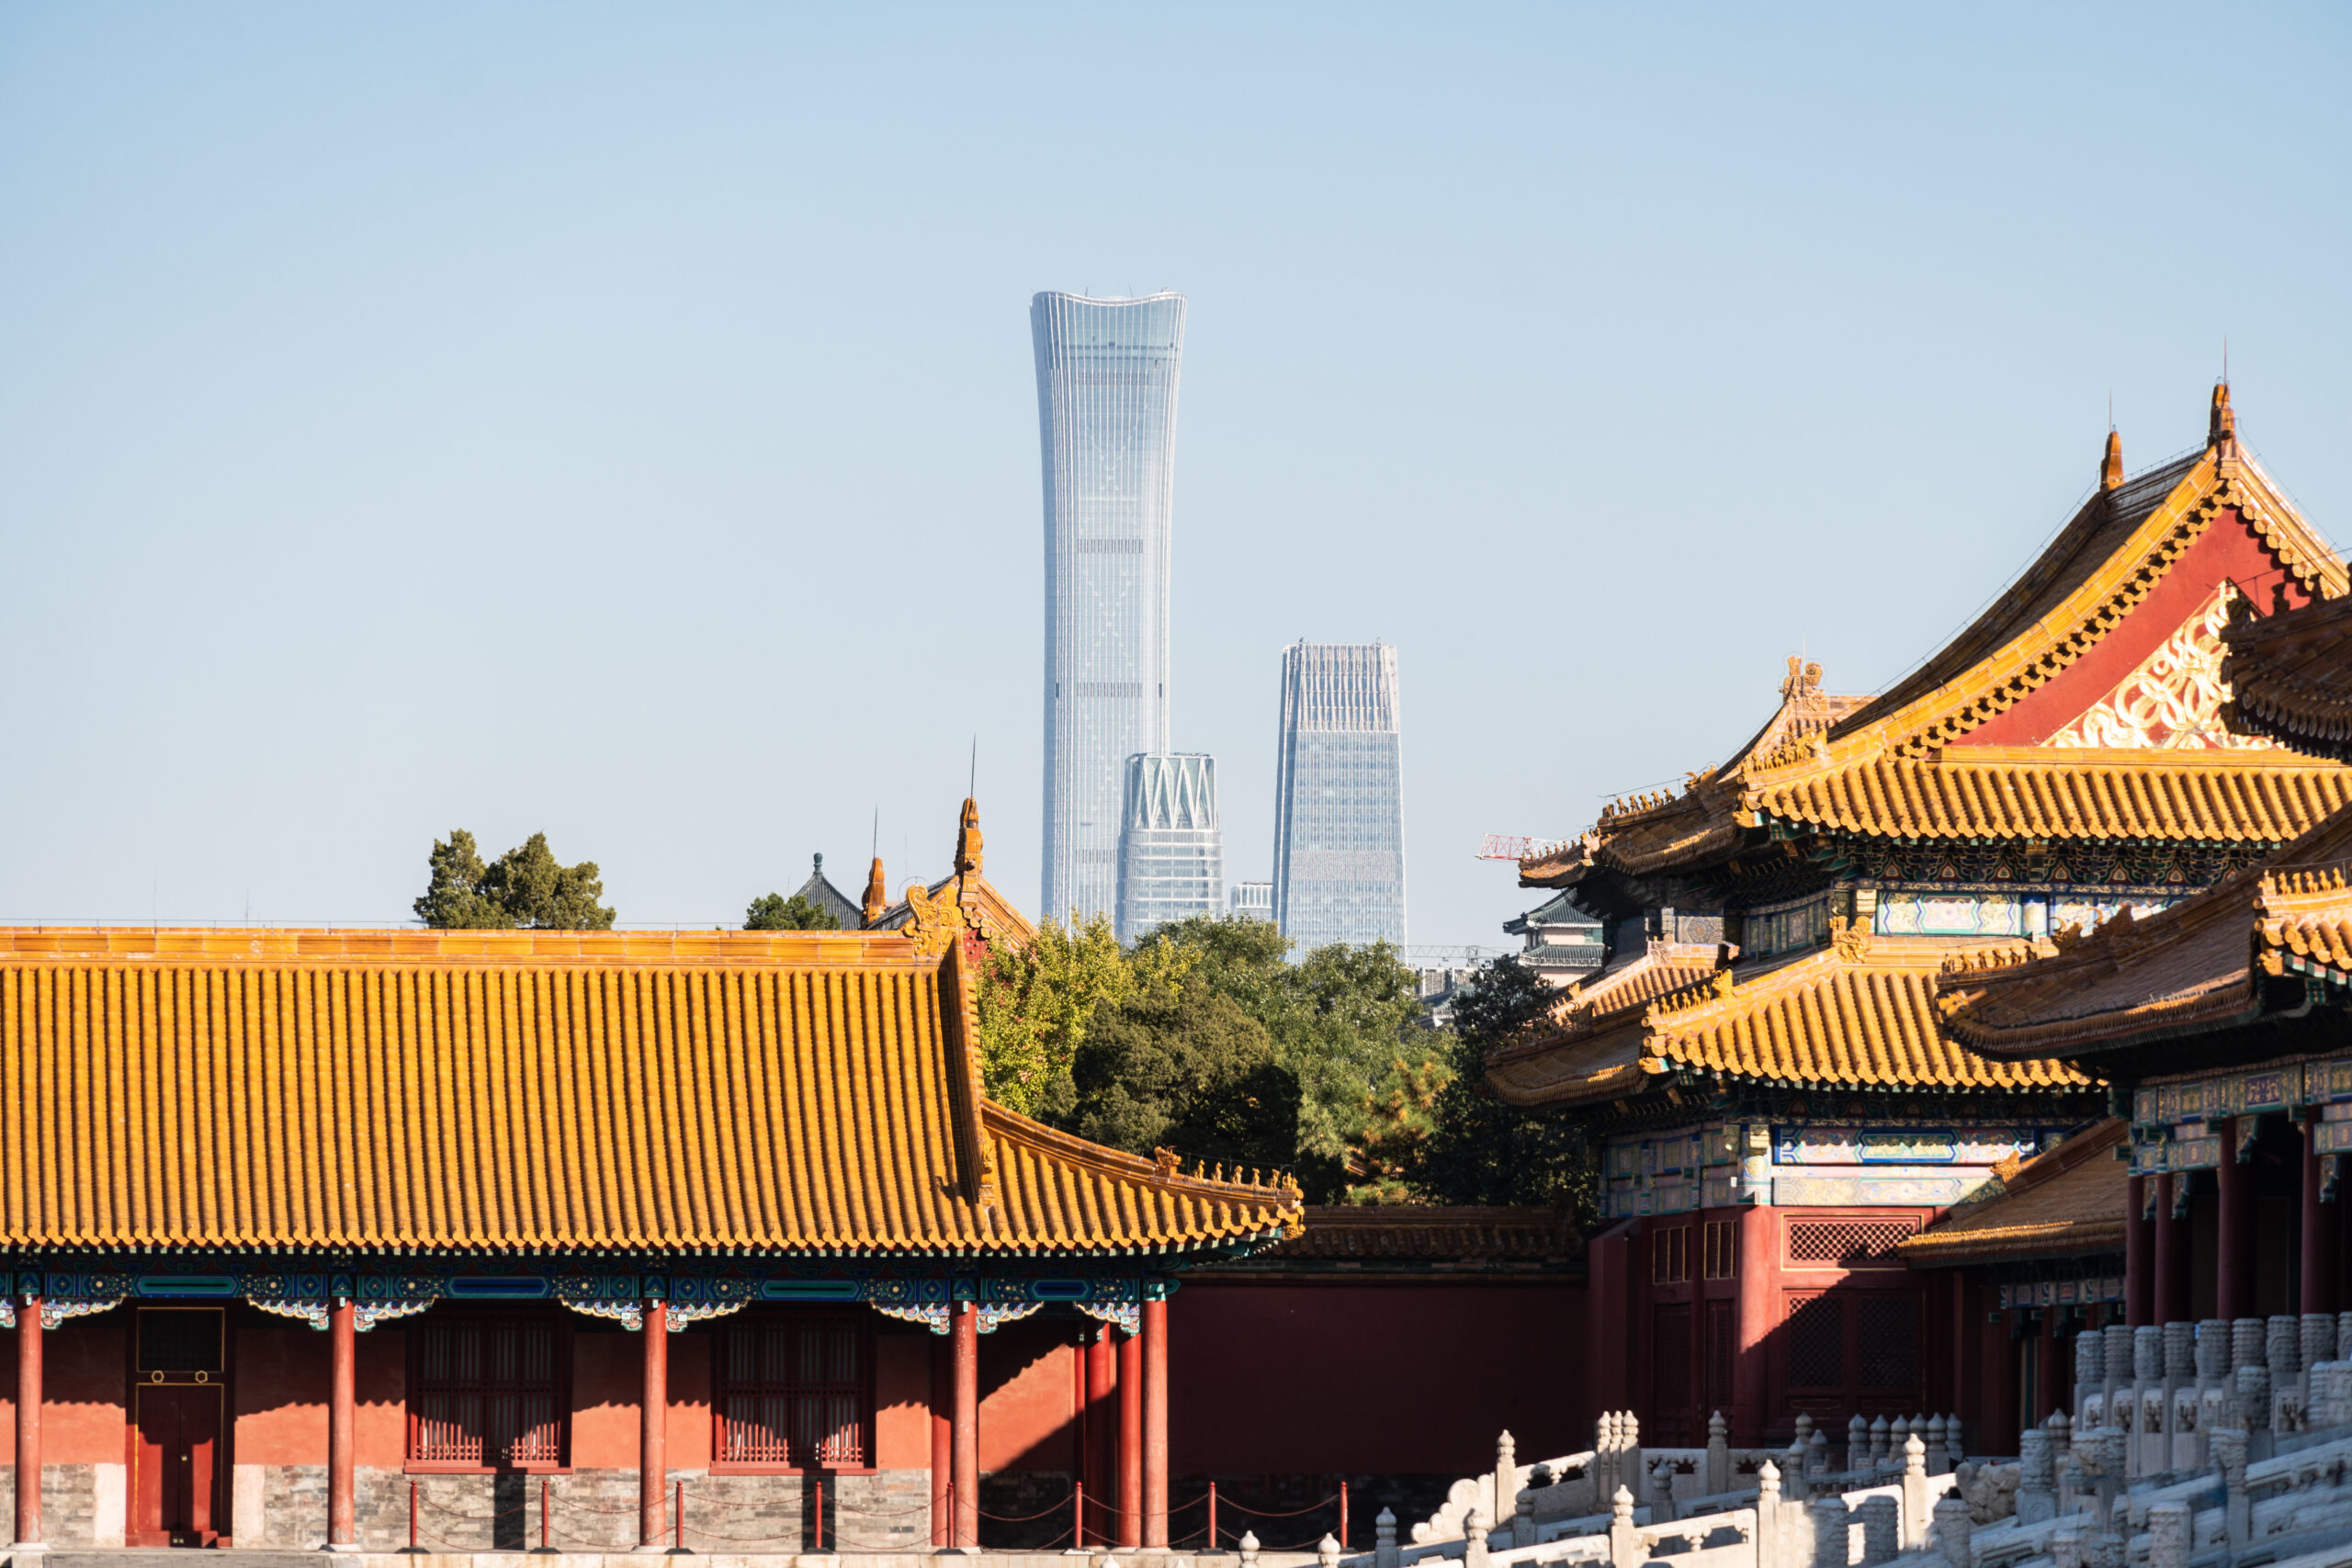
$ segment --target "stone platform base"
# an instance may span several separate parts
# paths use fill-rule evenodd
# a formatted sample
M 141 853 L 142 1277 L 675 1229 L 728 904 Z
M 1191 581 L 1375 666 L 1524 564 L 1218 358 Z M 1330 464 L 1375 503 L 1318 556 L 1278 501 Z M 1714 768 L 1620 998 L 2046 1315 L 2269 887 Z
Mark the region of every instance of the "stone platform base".
M 5 1568 L 664 1568 L 665 1563 L 679 1568 L 1069 1568 L 1107 1560 L 1116 1568 L 1238 1568 L 1236 1553 L 1207 1556 L 1180 1551 L 1003 1552 L 894 1551 L 739 1555 L 564 1552 L 551 1565 L 548 1555 L 526 1552 L 433 1553 L 333 1553 L 313 1550 L 169 1550 L 73 1548 L 8 1556 Z M 1261 1552 L 1259 1568 L 1310 1568 L 1317 1561 L 1312 1552 Z

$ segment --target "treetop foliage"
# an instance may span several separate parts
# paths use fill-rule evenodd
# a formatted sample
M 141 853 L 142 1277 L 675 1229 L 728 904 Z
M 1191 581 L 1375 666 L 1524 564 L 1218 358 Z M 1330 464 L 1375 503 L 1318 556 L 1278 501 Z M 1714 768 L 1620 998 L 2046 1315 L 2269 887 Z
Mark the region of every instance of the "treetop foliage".
M 435 840 L 429 854 L 429 888 L 412 904 L 414 913 L 428 928 L 464 930 L 607 930 L 614 924 L 615 909 L 596 904 L 602 894 L 599 867 L 586 861 L 566 868 L 555 860 L 544 833 L 534 833 L 526 842 L 484 864 L 471 832 L 455 829 L 447 841 Z
M 1045 927 L 1030 949 L 995 953 L 984 980 L 979 1007 L 985 1085 L 999 1101 L 1082 1135 L 1143 1155 L 1168 1142 L 1187 1158 L 1293 1168 L 1315 1201 L 1339 1197 L 1349 1141 L 1365 1123 L 1364 1101 L 1394 1059 L 1426 1060 L 1440 1040 L 1422 1026 L 1416 978 L 1389 946 L 1323 948 L 1290 963 L 1291 942 L 1266 921 L 1203 916 L 1162 927 L 1130 950 L 1122 950 L 1102 918 Z

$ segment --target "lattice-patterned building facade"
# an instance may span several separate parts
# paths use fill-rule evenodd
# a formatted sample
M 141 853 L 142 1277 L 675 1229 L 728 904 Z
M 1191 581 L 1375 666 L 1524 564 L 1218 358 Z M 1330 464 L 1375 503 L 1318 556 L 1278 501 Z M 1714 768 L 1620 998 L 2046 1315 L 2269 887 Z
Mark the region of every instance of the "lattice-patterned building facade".
M 1785 1438 L 1796 1416 L 1986 1408 L 1955 1376 L 1953 1347 L 1974 1332 L 2023 1333 L 2044 1303 L 1996 1302 L 1907 1268 L 1902 1245 L 1994 1178 L 2096 1122 L 2108 1103 L 2097 1074 L 2041 1051 L 1985 1055 L 1948 1036 L 1937 1012 L 1938 973 L 1957 955 L 2058 939 L 2164 908 L 2273 852 L 2352 797 L 2352 771 L 2230 729 L 2221 644 L 2237 604 L 2293 605 L 2345 592 L 2346 568 L 2242 446 L 2222 387 L 2204 448 L 2129 478 L 2111 434 L 2093 497 L 1979 620 L 1893 689 L 1868 700 L 1826 693 L 1818 668 L 1791 660 L 1778 712 L 1722 765 L 1690 774 L 1684 791 L 1617 804 L 1577 838 L 1537 848 L 1521 863 L 1521 885 L 1559 890 L 1607 927 L 1609 959 L 1567 988 L 1544 1024 L 1489 1058 L 1489 1083 L 1508 1101 L 1580 1121 L 1600 1146 L 1606 1229 L 1589 1253 L 1598 1405 L 1634 1408 L 1658 1442 L 1702 1441 L 1708 1413 L 1722 1409 L 1740 1443 Z M 2072 1280 L 2066 1311 L 2102 1316 L 2122 1293 L 2104 1277 Z

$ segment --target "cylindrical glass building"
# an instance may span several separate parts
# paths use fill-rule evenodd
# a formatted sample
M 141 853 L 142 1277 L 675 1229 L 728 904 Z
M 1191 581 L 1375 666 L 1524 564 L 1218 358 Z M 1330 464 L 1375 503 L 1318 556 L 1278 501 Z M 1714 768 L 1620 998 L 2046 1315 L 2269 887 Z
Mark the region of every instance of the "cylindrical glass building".
M 1169 577 L 1174 434 L 1185 299 L 1173 292 L 1130 299 L 1101 299 L 1047 291 L 1033 298 L 1032 317 L 1040 414 L 1046 557 L 1046 634 L 1043 916 L 1114 914 L 1127 758 L 1168 751 Z

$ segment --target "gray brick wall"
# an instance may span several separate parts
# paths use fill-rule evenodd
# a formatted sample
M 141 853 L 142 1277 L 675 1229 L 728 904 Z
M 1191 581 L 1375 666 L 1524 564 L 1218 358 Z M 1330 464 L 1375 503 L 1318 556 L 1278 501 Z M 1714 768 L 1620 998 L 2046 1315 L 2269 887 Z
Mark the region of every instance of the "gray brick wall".
M 43 1533 L 51 1545 L 86 1547 L 96 1544 L 96 1466 L 92 1464 L 45 1464 L 42 1468 L 41 1499 Z M 0 1465 L 0 1519 L 13 1520 L 15 1506 L 15 1465 Z
M 465 1551 L 527 1550 L 540 1545 L 542 1477 L 531 1475 L 411 1475 L 398 1470 L 361 1467 L 356 1474 L 360 1545 L 373 1551 L 397 1550 L 409 1542 L 411 1483 L 415 1483 L 419 1541 L 429 1549 Z M 702 1470 L 673 1469 L 668 1472 L 671 1487 L 685 1484 L 685 1544 L 699 1552 L 741 1553 L 805 1551 L 814 1546 L 814 1491 L 797 1475 L 712 1475 Z M 922 1546 L 928 1540 L 928 1472 L 899 1471 L 826 1478 L 826 1546 L 836 1547 L 845 1533 L 856 1545 L 886 1549 Z M 545 1477 L 550 1543 L 564 1551 L 627 1551 L 639 1540 L 639 1474 L 635 1469 L 583 1469 Z M 326 1528 L 326 1468 L 322 1465 L 262 1466 L 263 1535 L 239 1546 L 314 1548 L 324 1541 Z

